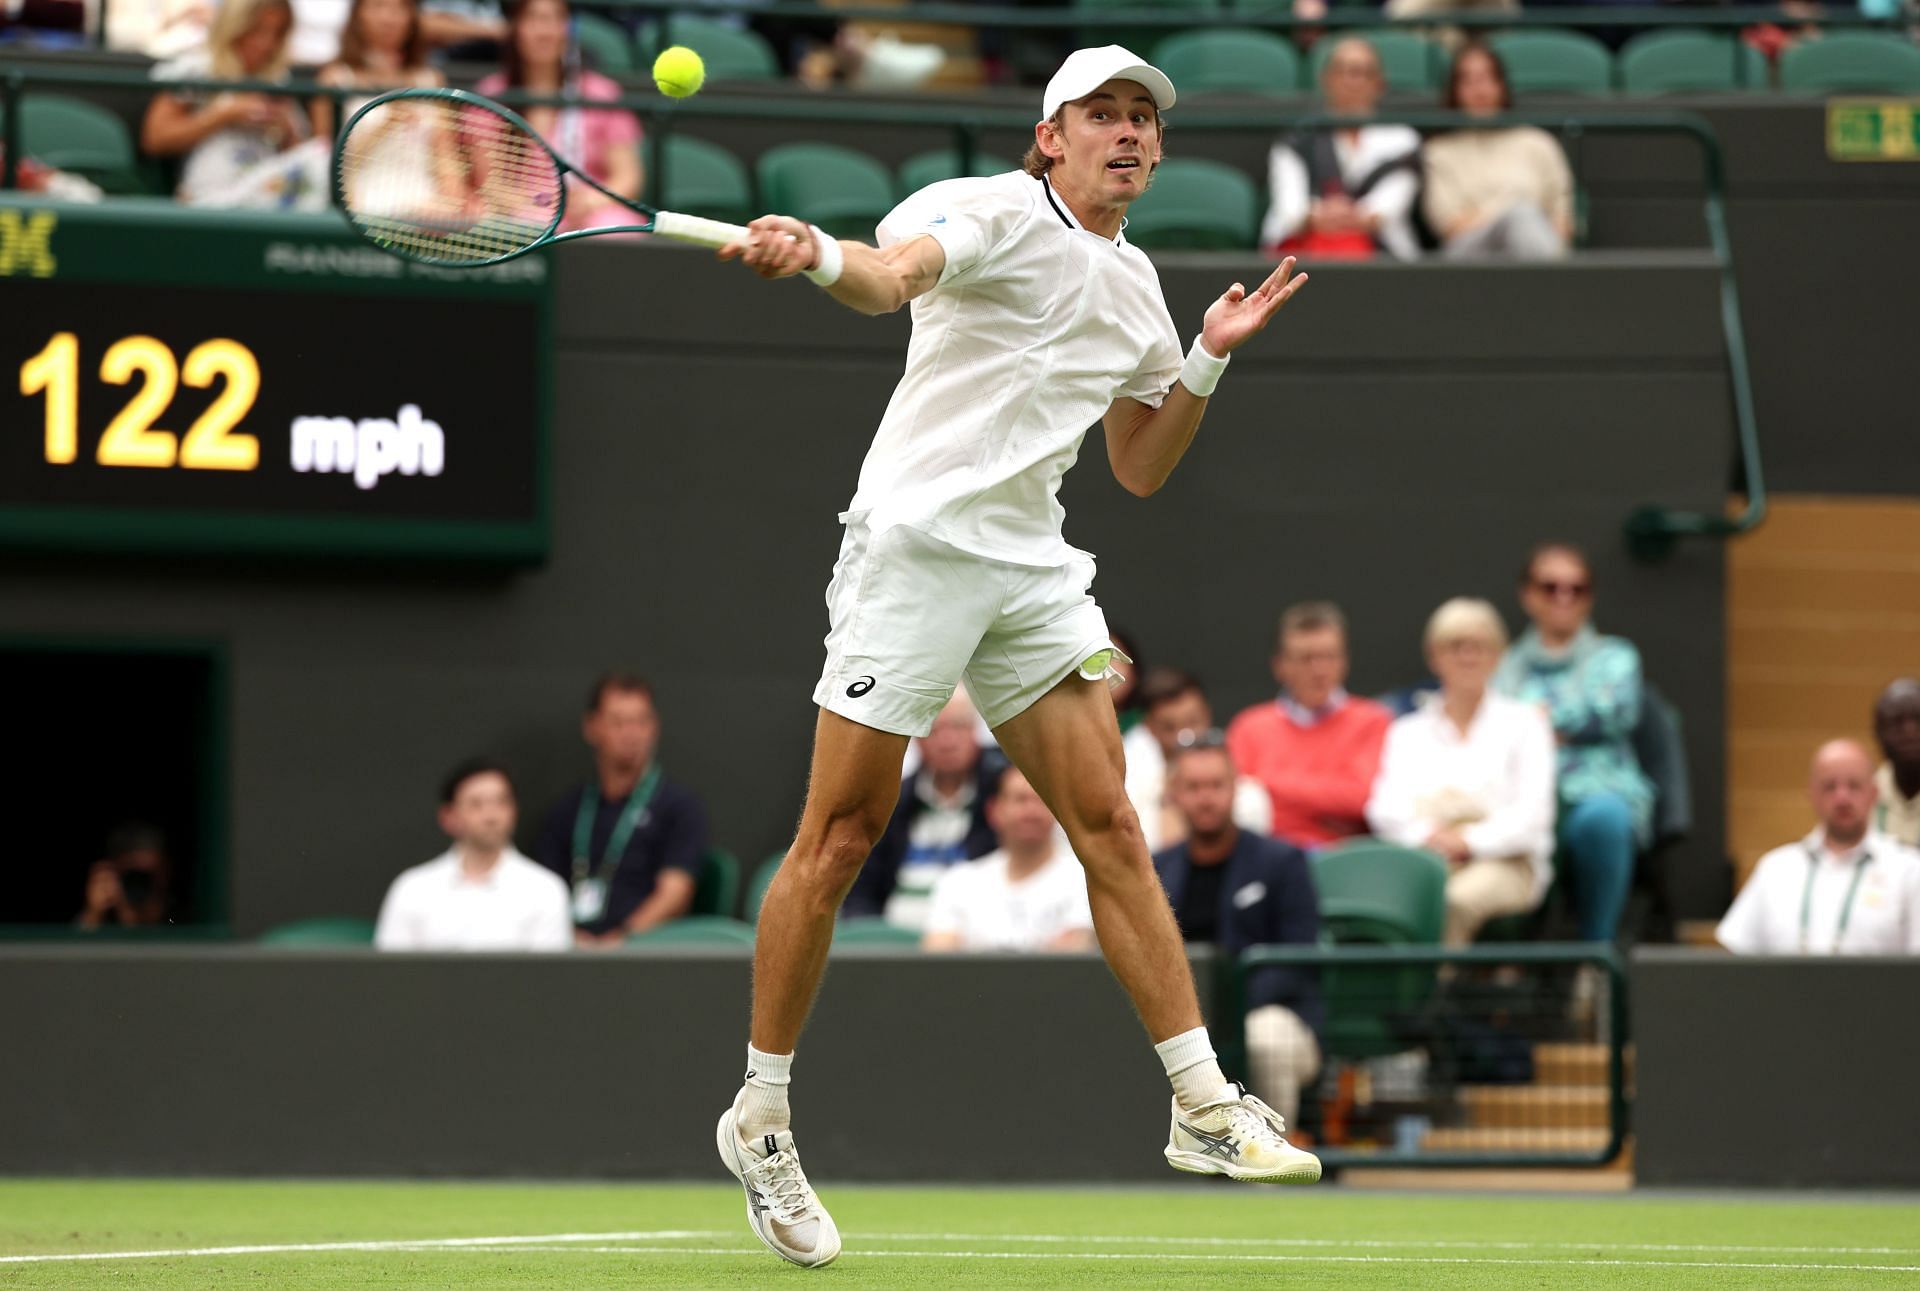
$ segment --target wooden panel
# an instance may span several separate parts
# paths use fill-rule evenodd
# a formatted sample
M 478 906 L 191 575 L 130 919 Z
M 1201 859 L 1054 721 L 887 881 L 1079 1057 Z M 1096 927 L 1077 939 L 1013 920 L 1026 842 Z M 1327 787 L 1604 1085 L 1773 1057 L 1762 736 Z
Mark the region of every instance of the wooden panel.
M 1821 742 L 1844 735 L 1871 744 L 1871 705 L 1892 677 L 1920 672 L 1920 501 L 1900 498 L 1775 497 L 1767 524 L 1729 548 L 1727 578 L 1728 723 L 1727 838 L 1741 881 L 1763 852 L 1804 833 L 1813 824 L 1805 790 L 1808 760 Z

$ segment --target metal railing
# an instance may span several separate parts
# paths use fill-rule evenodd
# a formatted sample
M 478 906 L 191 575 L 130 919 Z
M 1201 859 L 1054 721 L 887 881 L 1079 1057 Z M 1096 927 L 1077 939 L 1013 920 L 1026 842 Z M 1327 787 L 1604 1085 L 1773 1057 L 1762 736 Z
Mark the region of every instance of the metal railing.
M 1230 977 L 1213 1030 L 1230 1044 L 1235 1065 L 1259 1078 L 1262 1058 L 1243 1032 L 1248 983 L 1262 968 L 1282 967 L 1308 976 L 1324 1007 L 1320 1066 L 1296 1119 L 1328 1167 L 1603 1166 L 1621 1155 L 1630 1129 L 1630 1052 L 1625 967 L 1610 944 L 1526 944 L 1446 950 L 1436 946 L 1265 946 L 1252 948 L 1225 968 Z
M 1693 141 L 1699 153 L 1707 243 L 1718 270 L 1720 318 L 1736 432 L 1734 473 L 1746 486 L 1747 505 L 1738 516 L 1676 509 L 1650 503 L 1635 509 L 1625 522 L 1625 537 L 1634 554 L 1650 561 L 1668 555 L 1682 537 L 1728 538 L 1749 532 L 1765 519 L 1768 503 L 1725 200 L 1725 161 L 1718 137 L 1706 117 L 1686 111 L 1629 112 L 1577 111 L 1515 113 L 1491 119 L 1440 111 L 1388 111 L 1370 119 L 1373 123 L 1399 122 L 1427 131 L 1529 124 L 1575 139 L 1586 134 L 1676 135 Z M 303 82 L 239 82 L 204 79 L 159 81 L 127 73 L 36 64 L 0 65 L 0 145 L 4 151 L 0 190 L 15 187 L 19 160 L 20 100 L 30 86 L 131 90 L 250 91 L 286 97 L 331 99 L 336 123 L 345 121 L 344 103 L 366 92 Z M 806 97 L 779 100 L 780 120 L 827 124 L 854 124 L 947 133 L 963 173 L 971 170 L 984 131 L 1032 129 L 1031 111 L 975 105 L 871 104 Z M 575 106 L 626 109 L 646 121 L 652 191 L 669 192 L 671 159 L 665 143 L 673 130 L 686 121 L 767 120 L 769 100 L 712 95 L 675 101 L 656 94 L 627 93 L 617 99 L 590 100 L 509 91 L 501 100 L 517 106 Z M 1299 129 L 1331 128 L 1365 123 L 1309 111 L 1181 109 L 1180 130 L 1275 135 Z

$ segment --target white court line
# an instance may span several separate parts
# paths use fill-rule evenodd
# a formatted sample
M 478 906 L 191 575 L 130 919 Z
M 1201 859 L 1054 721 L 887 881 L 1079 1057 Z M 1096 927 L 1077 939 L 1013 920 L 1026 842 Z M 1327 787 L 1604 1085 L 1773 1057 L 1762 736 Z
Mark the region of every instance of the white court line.
M 1920 1248 L 1884 1247 L 1675 1244 L 1630 1243 L 1604 1240 L 1577 1242 L 1479 1241 L 1460 1239 L 1342 1239 L 1190 1237 L 1118 1235 L 921 1232 L 868 1232 L 842 1235 L 857 1240 L 969 1241 L 1062 1244 L 1067 1243 L 1381 1249 L 1540 1250 L 1617 1250 L 1668 1253 L 1847 1254 L 1899 1255 L 1920 1254 Z
M 434 1252 L 751 1255 L 762 1254 L 762 1248 L 629 1245 L 604 1245 L 609 1242 L 646 1242 L 727 1236 L 715 1230 L 655 1230 L 623 1233 L 590 1233 L 289 1244 L 264 1244 L 110 1252 L 60 1253 L 0 1256 L 0 1264 L 10 1264 L 344 1252 L 430 1253 Z M 1279 1263 L 1470 1264 L 1569 1267 L 1713 1268 L 1790 1271 L 1920 1272 L 1920 1265 L 1820 1264 L 1812 1263 L 1542 1258 L 1245 1252 L 963 1251 L 847 1251 L 850 1256 L 888 1258 Z M 942 1240 L 1224 1245 L 1262 1243 L 1366 1248 L 1467 1249 L 1605 1249 L 1692 1250 L 1697 1248 L 1644 1247 L 1603 1243 L 1505 1243 L 1340 1241 L 1329 1239 L 1174 1238 L 1149 1236 L 1030 1234 L 932 1234 L 876 1233 L 860 1235 L 857 1240 Z M 1883 1248 L 1726 1247 L 1730 1252 L 1833 1253 L 1881 1253 Z

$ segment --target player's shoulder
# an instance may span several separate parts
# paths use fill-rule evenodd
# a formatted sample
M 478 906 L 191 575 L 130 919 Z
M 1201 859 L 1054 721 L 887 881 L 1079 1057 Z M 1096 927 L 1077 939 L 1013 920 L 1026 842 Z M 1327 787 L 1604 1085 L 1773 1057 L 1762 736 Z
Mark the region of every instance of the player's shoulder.
M 1037 199 L 1038 183 L 1021 171 L 1010 171 L 998 175 L 961 177 L 940 180 L 921 188 L 908 199 L 913 203 L 965 212 L 1002 210 L 1015 211 L 1030 211 Z

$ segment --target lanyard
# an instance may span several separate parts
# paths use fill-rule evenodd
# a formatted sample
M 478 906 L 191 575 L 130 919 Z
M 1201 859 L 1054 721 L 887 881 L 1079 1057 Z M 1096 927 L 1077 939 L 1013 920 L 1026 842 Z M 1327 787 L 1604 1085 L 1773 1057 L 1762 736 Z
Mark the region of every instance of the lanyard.
M 600 864 L 598 877 L 604 882 L 611 878 L 635 832 L 647 814 L 647 809 L 661 779 L 659 764 L 655 763 L 641 779 L 629 796 L 610 834 L 606 851 Z M 598 786 L 590 783 L 583 790 L 573 832 L 573 875 L 576 886 L 587 878 L 592 868 L 590 859 L 591 833 L 601 802 Z
M 1839 953 L 1840 944 L 1848 925 L 1855 898 L 1865 869 L 1873 857 L 1864 851 L 1854 865 L 1854 873 L 1843 901 L 1830 953 Z M 1807 850 L 1810 866 L 1803 890 L 1803 898 L 1800 913 L 1800 951 L 1807 954 L 1810 940 L 1810 923 L 1811 903 L 1815 879 L 1820 863 L 1818 855 L 1812 847 L 1808 845 Z

